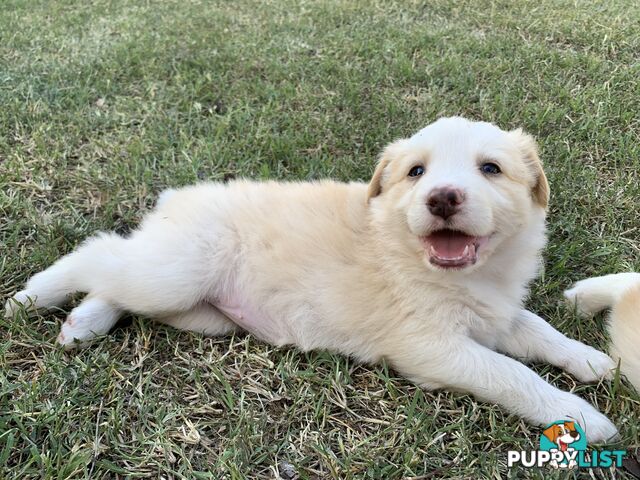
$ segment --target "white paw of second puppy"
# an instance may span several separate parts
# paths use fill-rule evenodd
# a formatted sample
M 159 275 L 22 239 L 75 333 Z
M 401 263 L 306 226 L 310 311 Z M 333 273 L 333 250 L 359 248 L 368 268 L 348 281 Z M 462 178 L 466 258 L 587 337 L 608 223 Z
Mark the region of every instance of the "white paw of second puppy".
M 603 310 L 612 307 L 621 296 L 625 290 L 634 286 L 640 284 L 640 273 L 630 272 L 621 273 L 589 278 L 579 281 L 571 288 L 564 292 L 564 296 L 570 305 L 575 305 L 578 312 L 584 316 L 590 316 Z
M 574 306 L 580 316 L 589 317 L 594 315 L 608 306 L 606 297 L 604 300 L 599 294 L 598 284 L 591 279 L 587 279 L 578 282 L 570 289 L 565 290 L 564 295 L 567 304 L 572 307 Z
M 615 369 L 617 364 L 610 356 L 594 348 L 576 341 L 568 352 L 570 356 L 566 360 L 564 364 L 564 369 L 575 377 L 580 381 L 584 383 L 596 382 L 603 378 L 608 379 L 612 378 Z
M 549 422 L 565 419 L 576 421 L 583 429 L 587 437 L 588 443 L 601 443 L 614 440 L 618 435 L 618 431 L 616 427 L 608 418 L 587 402 L 578 396 L 569 393 L 563 392 L 562 397 L 554 407 L 553 418 Z

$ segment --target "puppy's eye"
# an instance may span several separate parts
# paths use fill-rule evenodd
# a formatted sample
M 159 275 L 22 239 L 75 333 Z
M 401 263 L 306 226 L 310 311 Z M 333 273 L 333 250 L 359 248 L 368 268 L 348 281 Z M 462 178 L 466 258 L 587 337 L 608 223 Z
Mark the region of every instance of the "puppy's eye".
M 501 169 L 500 168 L 497 164 L 490 162 L 486 162 L 481 165 L 480 169 L 484 174 L 491 175 L 496 175 L 501 173 Z
M 422 176 L 425 172 L 425 170 L 423 166 L 419 165 L 415 166 L 409 171 L 408 176 L 411 177 L 415 177 Z

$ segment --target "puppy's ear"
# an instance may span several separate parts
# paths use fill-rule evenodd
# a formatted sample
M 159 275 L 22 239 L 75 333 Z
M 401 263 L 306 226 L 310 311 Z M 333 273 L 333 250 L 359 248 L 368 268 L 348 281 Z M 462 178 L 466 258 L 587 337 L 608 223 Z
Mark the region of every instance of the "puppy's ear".
M 398 140 L 386 146 L 381 154 L 373 175 L 369 184 L 368 190 L 367 201 L 381 194 L 383 190 L 383 185 L 385 178 L 385 172 L 387 167 L 393 160 L 399 156 L 404 147 L 406 140 Z
M 550 440 L 550 441 L 555 443 L 555 441 L 558 435 L 558 425 L 551 425 L 550 427 L 543 431 L 543 435 Z
M 531 192 L 534 199 L 539 205 L 545 209 L 548 207 L 550 192 L 549 184 L 543 169 L 543 165 L 538 155 L 537 145 L 533 137 L 519 129 L 509 132 L 514 137 L 517 144 L 522 153 L 526 163 L 534 173 L 535 177 L 535 182 Z

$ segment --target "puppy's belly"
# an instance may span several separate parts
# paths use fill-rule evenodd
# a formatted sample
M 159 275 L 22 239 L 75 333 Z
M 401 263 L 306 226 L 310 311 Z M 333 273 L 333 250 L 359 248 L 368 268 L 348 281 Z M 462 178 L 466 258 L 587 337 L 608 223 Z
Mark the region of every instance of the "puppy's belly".
M 268 342 L 276 344 L 282 343 L 281 335 L 279 335 L 275 323 L 272 318 L 251 302 L 246 300 L 242 295 L 235 294 L 220 300 L 216 300 L 211 303 L 235 323 L 245 330 L 253 334 L 257 337 Z

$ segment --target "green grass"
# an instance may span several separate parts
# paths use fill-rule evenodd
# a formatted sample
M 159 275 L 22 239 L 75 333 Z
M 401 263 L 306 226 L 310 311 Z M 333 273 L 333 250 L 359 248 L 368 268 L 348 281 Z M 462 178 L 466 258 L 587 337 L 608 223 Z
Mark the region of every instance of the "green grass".
M 205 179 L 218 180 L 234 177 L 296 179 L 368 179 L 381 146 L 444 115 L 459 114 L 495 122 L 505 128 L 521 126 L 538 137 L 553 190 L 544 276 L 533 285 L 529 305 L 565 333 L 604 349 L 604 320 L 580 321 L 570 309 L 557 305 L 563 288 L 586 276 L 640 268 L 640 118 L 637 107 L 640 96 L 640 11 L 634 1 L 585 1 L 423 2 L 165 1 L 160 2 L 4 0 L 0 14 L 0 297 L 7 298 L 27 280 L 97 229 L 131 230 L 160 190 Z M 292 466 L 301 478 L 547 478 L 549 472 L 506 470 L 506 450 L 535 448 L 540 430 L 497 408 L 460 394 L 423 392 L 383 366 L 363 366 L 337 355 L 274 348 L 247 336 L 213 339 L 160 327 L 138 317 L 85 351 L 65 354 L 52 344 L 65 312 L 30 319 L 0 320 L 0 476 L 7 478 L 274 478 Z M 640 396 L 624 383 L 584 386 L 558 370 L 541 364 L 534 367 L 543 377 L 596 403 L 622 430 L 621 448 L 639 447 Z M 608 471 L 570 473 L 571 477 L 612 478 Z

